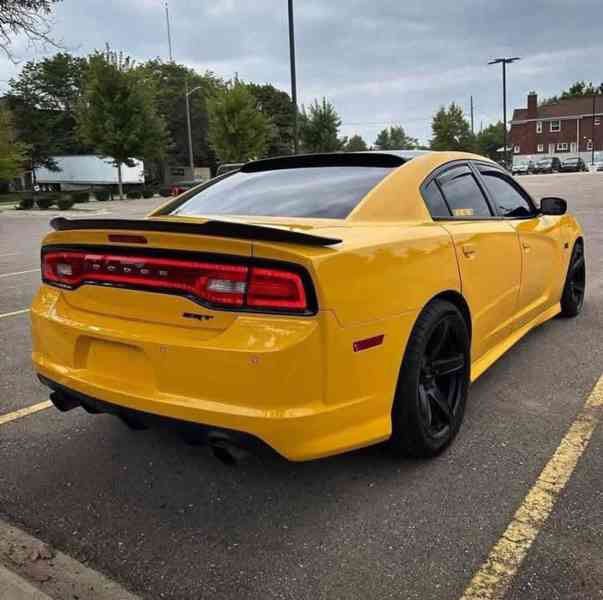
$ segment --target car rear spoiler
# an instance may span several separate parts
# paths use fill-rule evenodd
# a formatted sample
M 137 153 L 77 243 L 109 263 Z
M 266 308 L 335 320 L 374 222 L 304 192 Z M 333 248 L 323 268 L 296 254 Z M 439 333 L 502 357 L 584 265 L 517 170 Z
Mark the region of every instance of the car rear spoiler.
M 136 231 L 156 231 L 243 239 L 291 243 L 314 246 L 330 246 L 340 243 L 342 239 L 314 235 L 297 230 L 287 229 L 281 227 L 210 219 L 203 223 L 184 222 L 147 219 L 113 219 L 95 218 L 71 219 L 63 217 L 57 217 L 50 220 L 50 225 L 57 231 L 80 230 L 113 230 Z

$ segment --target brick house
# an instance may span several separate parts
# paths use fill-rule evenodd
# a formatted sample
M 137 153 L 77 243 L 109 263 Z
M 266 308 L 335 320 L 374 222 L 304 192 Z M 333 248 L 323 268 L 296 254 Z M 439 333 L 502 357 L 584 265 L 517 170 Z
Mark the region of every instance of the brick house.
M 562 160 L 569 157 L 581 156 L 588 165 L 591 161 L 593 146 L 595 151 L 595 160 L 603 161 L 603 95 L 595 96 L 595 110 L 593 119 L 593 96 L 580 97 L 561 99 L 555 102 L 539 106 L 537 94 L 532 92 L 527 97 L 527 108 L 515 109 L 511 123 L 511 145 L 514 160 L 520 158 L 537 160 L 542 157 L 556 155 Z

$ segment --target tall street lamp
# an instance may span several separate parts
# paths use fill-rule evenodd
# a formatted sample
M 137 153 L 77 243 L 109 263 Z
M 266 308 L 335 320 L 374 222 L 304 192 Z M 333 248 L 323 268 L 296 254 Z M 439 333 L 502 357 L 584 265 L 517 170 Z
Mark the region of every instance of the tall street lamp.
M 293 111 L 294 111 L 293 120 L 294 153 L 298 154 L 298 114 L 296 76 L 295 53 L 294 23 L 293 6 L 293 0 L 288 0 L 289 33 L 290 55 L 291 83 Z
M 595 133 L 594 129 L 595 125 L 596 105 L 596 93 L 593 93 L 592 104 L 592 123 L 591 130 L 592 134 L 591 165 L 594 171 L 595 155 Z
M 194 160 L 193 155 L 192 134 L 191 121 L 190 108 L 190 104 L 189 99 L 190 95 L 201 88 L 201 86 L 197 86 L 189 91 L 188 86 L 188 79 L 185 83 L 186 116 L 187 116 L 188 143 L 189 163 L 191 171 L 191 176 L 194 180 Z
M 169 54 L 169 58 L 170 62 L 173 62 L 172 44 L 171 35 L 170 19 L 169 14 L 168 2 L 169 1 L 165 0 L 165 11 L 166 25 L 168 42 Z
M 489 65 L 501 63 L 502 65 L 503 89 L 503 114 L 504 136 L 504 160 L 505 168 L 508 168 L 508 159 L 507 136 L 507 122 L 506 99 L 506 65 L 514 62 L 520 60 L 520 57 L 505 57 L 501 58 L 497 58 L 489 62 Z

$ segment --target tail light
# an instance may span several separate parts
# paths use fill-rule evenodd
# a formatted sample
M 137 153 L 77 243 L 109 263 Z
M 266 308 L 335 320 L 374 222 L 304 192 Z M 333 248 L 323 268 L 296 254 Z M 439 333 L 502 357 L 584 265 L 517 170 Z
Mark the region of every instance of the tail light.
M 278 268 L 265 268 L 252 265 L 212 262 L 98 252 L 45 250 L 42 256 L 42 279 L 47 284 L 67 289 L 74 289 L 85 284 L 93 284 L 171 293 L 188 296 L 192 299 L 217 308 L 235 308 L 261 311 L 306 313 L 310 311 L 307 289 L 300 272 Z

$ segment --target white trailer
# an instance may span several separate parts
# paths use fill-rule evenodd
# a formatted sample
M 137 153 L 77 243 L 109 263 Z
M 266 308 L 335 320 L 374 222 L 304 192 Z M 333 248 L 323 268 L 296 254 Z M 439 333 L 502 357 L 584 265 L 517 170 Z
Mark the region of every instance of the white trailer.
M 77 155 L 75 156 L 54 156 L 53 158 L 60 170 L 54 171 L 42 167 L 35 170 L 35 178 L 37 183 L 43 185 L 79 186 L 104 185 L 116 185 L 118 181 L 118 170 L 111 158 L 92 155 Z M 134 167 L 122 166 L 122 176 L 124 184 L 144 184 L 144 162 L 134 160 Z

